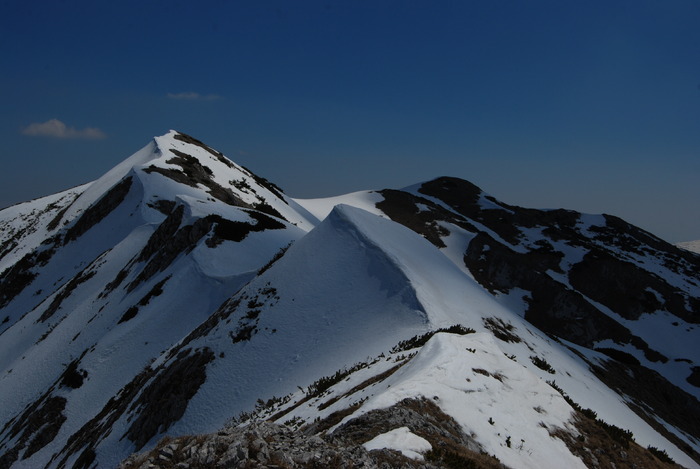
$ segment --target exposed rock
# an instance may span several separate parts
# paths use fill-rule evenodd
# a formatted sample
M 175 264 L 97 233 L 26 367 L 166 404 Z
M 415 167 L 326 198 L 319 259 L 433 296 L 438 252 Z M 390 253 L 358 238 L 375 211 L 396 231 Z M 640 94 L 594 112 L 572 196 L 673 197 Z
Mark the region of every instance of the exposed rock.
M 146 453 L 132 455 L 120 465 L 120 469 L 134 469 L 149 464 L 156 468 L 175 467 L 204 468 L 256 468 L 260 467 L 307 468 L 416 468 L 431 469 L 445 467 L 444 460 L 445 455 L 460 455 L 466 463 L 471 461 L 473 465 L 465 467 L 503 468 L 494 458 L 480 454 L 478 445 L 463 433 L 459 425 L 432 403 L 426 400 L 408 399 L 390 408 L 373 411 L 349 422 L 330 435 L 314 433 L 321 428 L 328 428 L 323 423 L 296 430 L 289 427 L 268 422 L 251 422 L 245 426 L 229 427 L 215 434 L 167 438 L 160 442 L 156 448 Z M 388 449 L 368 451 L 361 445 L 379 434 L 402 426 L 408 426 L 411 431 L 424 437 L 440 450 L 426 455 L 426 461 L 410 459 L 395 451 Z
M 174 135 L 174 139 L 181 141 L 185 143 L 194 145 L 199 147 L 205 150 L 215 157 L 219 161 L 229 167 L 234 167 L 233 163 L 229 160 L 221 153 L 213 149 L 205 144 L 199 140 L 189 135 L 179 132 Z
M 200 184 L 208 188 L 208 193 L 213 197 L 229 205 L 247 208 L 252 208 L 252 205 L 246 203 L 234 194 L 231 190 L 220 185 L 213 180 L 211 169 L 204 165 L 196 158 L 179 150 L 169 149 L 176 156 L 166 161 L 166 163 L 175 165 L 180 167 L 180 169 L 164 168 L 152 165 L 143 170 L 148 173 L 158 173 L 179 183 L 191 186 L 196 187 Z
M 4 270 L 0 275 L 0 308 L 5 307 L 28 286 L 33 282 L 37 275 L 36 271 L 41 267 L 46 265 L 56 251 L 58 243 L 60 242 L 60 237 L 53 237 L 45 240 L 39 248 L 23 256 L 20 260 L 10 267 Z
M 63 301 L 69 297 L 77 287 L 91 278 L 95 275 L 95 271 L 91 269 L 91 266 L 88 266 L 71 279 L 54 297 L 51 302 L 38 319 L 38 322 L 44 322 L 53 316 L 60 308 Z
M 630 333 L 627 329 L 600 311 L 588 302 L 577 292 L 556 281 L 545 273 L 557 259 L 548 253 L 519 253 L 498 242 L 485 233 L 479 233 L 471 242 L 464 257 L 465 264 L 469 267 L 477 281 L 492 291 L 507 292 L 516 287 L 531 292 L 525 318 L 542 330 L 590 348 L 596 341 L 608 338 L 618 341 L 629 341 Z
M 378 192 L 385 198 L 379 202 L 375 205 L 394 221 L 402 224 L 423 236 L 438 248 L 446 247 L 441 238 L 449 234 L 447 230 L 439 225 L 438 221 L 447 221 L 470 231 L 476 231 L 476 228 L 439 205 L 427 199 L 416 196 L 407 192 L 395 190 L 385 190 Z M 429 209 L 421 209 L 420 205 Z
M 132 184 L 132 177 L 126 177 L 108 191 L 103 197 L 89 207 L 80 217 L 66 233 L 63 242 L 65 244 L 79 237 L 102 220 L 118 206 L 124 200 L 130 189 Z
M 52 441 L 58 433 L 66 418 L 63 414 L 67 401 L 64 397 L 50 395 L 50 391 L 34 402 L 18 417 L 9 421 L 2 430 L 3 434 L 9 428 L 7 438 L 0 442 L 3 447 L 5 443 L 17 438 L 13 446 L 4 450 L 4 454 L 0 455 L 0 469 L 9 468 L 19 457 L 23 449 L 22 459 L 26 459 L 41 449 Z
M 113 424 L 128 411 L 135 418 L 124 437 L 128 437 L 139 449 L 159 432 L 164 431 L 184 414 L 189 400 L 197 391 L 206 378 L 206 366 L 214 357 L 213 352 L 207 348 L 194 351 L 180 347 L 176 360 L 167 362 L 155 369 L 147 367 L 129 383 L 120 390 L 116 397 L 110 399 L 100 412 L 69 438 L 66 446 L 51 458 L 51 463 L 56 461 L 56 467 L 63 468 L 75 454 L 79 454 L 79 459 L 87 465 L 81 466 L 76 463 L 75 467 L 89 467 L 95 456 L 94 450 L 102 439 L 111 433 Z
M 153 436 L 168 429 L 172 423 L 180 419 L 187 408 L 187 404 L 206 379 L 206 365 L 214 359 L 214 354 L 209 348 L 196 351 L 184 350 L 179 353 L 176 359 L 166 368 L 160 371 L 150 383 L 143 390 L 136 401 L 132 404 L 129 411 L 139 414 L 124 435 L 134 442 L 137 450 L 141 449 Z
M 572 286 L 590 298 L 606 306 L 626 319 L 635 320 L 645 313 L 653 313 L 659 310 L 665 310 L 690 323 L 700 323 L 700 317 L 698 300 L 693 298 L 689 303 L 690 310 L 686 308 L 686 299 L 665 281 L 633 264 L 617 258 L 599 249 L 594 249 L 587 253 L 582 261 L 573 266 L 568 274 Z
M 691 371 L 691 375 L 689 375 L 686 379 L 687 382 L 696 387 L 700 387 L 700 367 L 696 366 L 694 366 Z

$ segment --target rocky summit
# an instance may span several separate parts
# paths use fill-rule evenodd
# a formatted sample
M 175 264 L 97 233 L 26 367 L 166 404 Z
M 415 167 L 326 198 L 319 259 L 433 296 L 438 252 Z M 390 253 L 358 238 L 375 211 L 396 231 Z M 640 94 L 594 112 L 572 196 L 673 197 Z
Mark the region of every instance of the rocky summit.
M 173 131 L 155 139 L 94 182 L 0 210 L 0 468 L 406 467 L 558 468 L 563 467 L 700 467 L 700 255 L 670 244 L 614 216 L 525 208 L 502 202 L 465 180 L 446 176 L 405 188 L 358 192 L 325 199 L 292 199 L 274 184 L 191 136 Z

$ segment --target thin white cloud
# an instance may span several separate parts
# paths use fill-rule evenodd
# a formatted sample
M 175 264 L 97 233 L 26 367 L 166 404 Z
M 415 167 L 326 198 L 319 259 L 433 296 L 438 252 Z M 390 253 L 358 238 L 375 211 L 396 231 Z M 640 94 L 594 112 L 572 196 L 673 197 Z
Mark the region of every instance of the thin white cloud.
M 211 94 L 203 95 L 199 93 L 193 92 L 184 92 L 180 93 L 168 93 L 167 96 L 170 99 L 180 100 L 199 101 L 212 101 L 222 99 L 222 97 L 215 94 Z
M 93 140 L 106 138 L 106 134 L 101 129 L 89 127 L 79 130 L 69 126 L 57 119 L 51 119 L 42 123 L 33 123 L 23 129 L 21 134 L 31 136 L 57 138 L 60 139 L 80 139 Z

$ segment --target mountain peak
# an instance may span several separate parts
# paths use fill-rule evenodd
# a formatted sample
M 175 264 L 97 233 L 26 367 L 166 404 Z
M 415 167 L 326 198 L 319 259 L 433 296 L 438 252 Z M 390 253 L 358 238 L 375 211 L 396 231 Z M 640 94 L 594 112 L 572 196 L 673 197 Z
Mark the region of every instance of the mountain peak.
M 506 205 L 462 178 L 442 177 L 400 190 L 365 191 L 327 199 L 293 200 L 275 185 L 189 135 L 171 129 L 90 184 L 0 211 L 0 467 L 113 467 L 131 451 L 155 448 L 154 465 L 172 466 L 188 457 L 216 452 L 208 436 L 183 436 L 209 432 L 253 435 L 257 427 L 243 422 L 246 415 L 304 432 L 311 442 L 338 441 L 365 448 L 363 459 L 370 468 L 377 441 L 389 441 L 399 434 L 422 441 L 420 448 L 404 448 L 416 464 L 441 465 L 457 453 L 465 462 L 485 452 L 514 467 L 581 467 L 593 454 L 622 462 L 621 450 L 639 467 L 656 467 L 642 462 L 666 455 L 691 468 L 700 464 L 700 351 L 697 347 L 700 304 L 700 257 L 669 245 L 615 217 L 562 210 L 539 210 Z M 260 448 L 244 445 L 225 453 L 249 462 L 303 467 L 328 464 L 292 454 L 276 459 L 247 435 Z M 163 447 L 155 442 L 164 435 L 182 438 Z M 228 420 L 235 430 L 219 430 Z

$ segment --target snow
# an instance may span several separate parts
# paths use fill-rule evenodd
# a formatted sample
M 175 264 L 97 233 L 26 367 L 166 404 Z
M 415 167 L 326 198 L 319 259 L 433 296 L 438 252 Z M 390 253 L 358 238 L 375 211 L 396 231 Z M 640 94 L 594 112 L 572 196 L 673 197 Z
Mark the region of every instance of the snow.
M 548 429 L 565 428 L 573 410 L 557 392 L 524 367 L 506 358 L 491 334 L 484 333 L 462 336 L 441 333 L 435 335 L 410 362 L 381 384 L 384 389 L 373 396 L 355 413 L 345 418 L 341 424 L 370 410 L 388 407 L 406 398 L 425 397 L 430 399 L 462 425 L 464 431 L 475 439 L 488 454 L 495 455 L 506 466 L 522 468 L 584 468 L 583 463 L 569 452 L 564 443 L 551 437 Z
M 382 216 L 383 212 L 376 208 L 376 204 L 384 200 L 383 196 L 377 192 L 373 191 L 360 191 L 333 197 L 314 199 L 293 199 L 320 220 L 325 219 L 335 206 L 342 204 L 359 208 L 376 215 Z
M 84 191 L 88 188 L 90 184 L 85 184 L 60 193 L 18 204 L 0 210 L 0 245 L 5 242 L 10 242 L 14 239 L 17 244 L 10 252 L 0 259 L 0 273 L 12 265 L 28 253 L 39 247 L 49 234 L 48 225 L 61 210 L 70 204 Z
M 423 460 L 423 455 L 421 454 L 431 450 L 432 448 L 431 444 L 423 438 L 410 432 L 409 427 L 400 427 L 379 435 L 362 445 L 363 447 L 369 451 L 377 449 L 390 449 L 398 451 L 408 458 Z
M 686 250 L 696 253 L 700 254 L 700 240 L 696 240 L 694 241 L 680 242 L 676 244 L 679 247 Z

